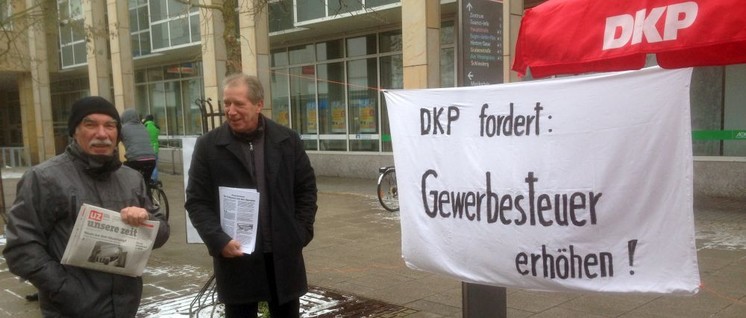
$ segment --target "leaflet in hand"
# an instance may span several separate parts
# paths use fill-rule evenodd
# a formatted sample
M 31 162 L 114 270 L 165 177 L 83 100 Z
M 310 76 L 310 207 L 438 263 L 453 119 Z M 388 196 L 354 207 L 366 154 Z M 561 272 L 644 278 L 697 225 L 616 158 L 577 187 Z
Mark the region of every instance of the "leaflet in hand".
M 259 204 L 260 194 L 254 189 L 223 187 L 219 187 L 220 207 L 220 214 L 221 226 L 224 232 L 240 243 L 241 247 L 241 252 L 245 254 L 251 254 L 255 249 L 258 224 Z
M 82 204 L 77 219 L 61 261 L 62 264 L 117 274 L 135 277 L 141 276 L 151 253 L 160 223 L 156 221 L 146 221 L 145 225 L 134 227 L 123 222 L 118 212 L 86 204 Z

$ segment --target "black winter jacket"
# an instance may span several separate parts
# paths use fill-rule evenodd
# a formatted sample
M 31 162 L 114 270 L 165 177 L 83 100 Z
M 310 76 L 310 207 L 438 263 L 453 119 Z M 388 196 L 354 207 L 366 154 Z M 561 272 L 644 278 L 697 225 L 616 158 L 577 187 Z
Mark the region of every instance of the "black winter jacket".
M 249 172 L 251 166 L 240 140 L 233 136 L 228 125 L 224 124 L 197 139 L 191 162 L 185 207 L 195 228 L 206 245 L 209 253 L 213 258 L 219 300 L 231 304 L 269 300 L 263 254 L 260 247 L 252 254 L 236 258 L 223 258 L 220 252 L 231 239 L 220 226 L 218 187 L 256 188 L 256 181 Z M 313 226 L 317 209 L 317 192 L 315 175 L 299 135 L 295 132 L 265 118 L 264 139 L 264 159 L 266 187 L 269 193 L 269 212 L 271 216 L 272 249 L 280 304 L 304 295 L 308 289 L 302 250 L 313 238 Z

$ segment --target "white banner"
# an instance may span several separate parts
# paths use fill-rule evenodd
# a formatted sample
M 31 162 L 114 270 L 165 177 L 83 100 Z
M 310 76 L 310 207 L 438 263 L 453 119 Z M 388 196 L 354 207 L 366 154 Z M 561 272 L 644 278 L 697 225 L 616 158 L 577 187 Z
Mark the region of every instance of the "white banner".
M 700 284 L 696 254 L 693 216 L 692 163 L 689 94 L 691 69 L 671 70 L 655 69 L 499 85 L 438 89 L 385 91 L 391 129 L 401 209 L 402 250 L 405 261 L 410 268 L 445 274 L 466 282 L 527 289 L 557 291 L 576 290 L 616 292 L 697 293 Z

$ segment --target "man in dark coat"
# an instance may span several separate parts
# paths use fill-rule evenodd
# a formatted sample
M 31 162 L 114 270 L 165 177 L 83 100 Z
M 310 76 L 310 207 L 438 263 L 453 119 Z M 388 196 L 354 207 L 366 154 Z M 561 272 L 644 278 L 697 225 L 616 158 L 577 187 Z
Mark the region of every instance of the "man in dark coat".
M 81 206 L 85 203 L 120 212 L 123 223 L 133 226 L 141 226 L 148 220 L 160 221 L 153 248 L 158 248 L 164 245 L 170 235 L 170 228 L 160 210 L 152 205 L 140 173 L 128 167 L 121 167 L 117 147 L 121 130 L 120 118 L 114 105 L 101 97 L 93 96 L 80 99 L 72 105 L 68 123 L 68 133 L 73 139 L 64 152 L 28 170 L 18 183 L 16 199 L 8 212 L 7 243 L 2 253 L 11 272 L 29 281 L 38 289 L 41 313 L 45 317 L 109 317 L 124 318 L 135 317 L 141 299 L 143 286 L 142 277 L 131 277 L 60 264 L 67 245 Z
M 308 291 L 306 272 L 302 250 L 313 239 L 313 226 L 317 209 L 317 190 L 314 172 L 299 135 L 295 132 L 261 115 L 264 95 L 262 85 L 256 77 L 240 74 L 227 77 L 223 82 L 226 123 L 199 138 L 196 143 L 190 167 L 185 206 L 192 222 L 213 258 L 219 300 L 225 304 L 226 317 L 256 317 L 258 301 L 268 301 L 271 317 L 299 317 L 299 297 Z M 226 233 L 221 226 L 219 190 L 220 186 L 253 189 L 259 192 L 258 229 L 254 253 L 244 254 L 238 241 Z

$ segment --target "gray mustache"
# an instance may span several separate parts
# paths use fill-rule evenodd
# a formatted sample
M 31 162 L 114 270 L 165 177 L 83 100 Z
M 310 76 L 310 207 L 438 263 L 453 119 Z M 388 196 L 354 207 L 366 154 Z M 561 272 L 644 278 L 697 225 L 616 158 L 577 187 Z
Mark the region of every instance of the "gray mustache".
M 113 142 L 107 139 L 103 140 L 91 140 L 93 141 L 89 142 L 89 146 L 112 146 L 113 144 Z

